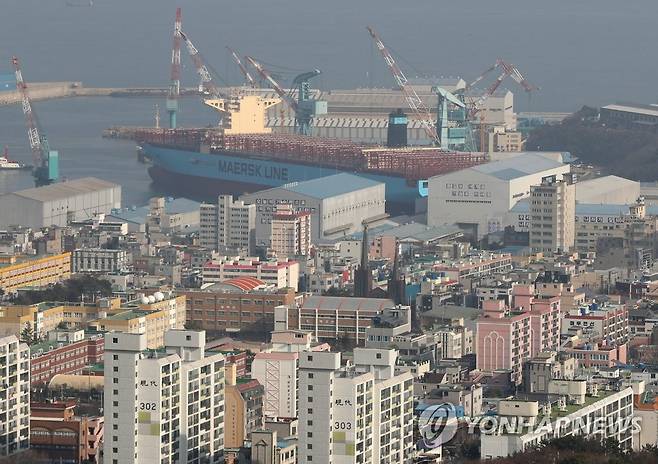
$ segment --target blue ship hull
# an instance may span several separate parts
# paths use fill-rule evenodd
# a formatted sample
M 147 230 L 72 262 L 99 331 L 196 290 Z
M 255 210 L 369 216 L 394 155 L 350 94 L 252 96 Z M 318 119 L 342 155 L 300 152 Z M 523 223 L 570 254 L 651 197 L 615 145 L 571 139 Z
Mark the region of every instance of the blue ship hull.
M 240 194 L 283 185 L 293 182 L 299 182 L 349 171 L 324 166 L 297 164 L 278 160 L 274 161 L 263 159 L 263 155 L 251 155 L 241 152 L 203 153 L 150 145 L 146 144 L 142 147 L 146 156 L 154 164 L 148 171 L 155 183 L 163 185 L 166 189 L 181 192 L 190 191 L 203 197 L 210 199 L 221 193 Z M 358 172 L 350 173 L 384 183 L 386 187 L 386 199 L 388 204 L 397 210 L 413 211 L 416 199 L 420 198 L 418 185 L 410 183 L 404 177 Z

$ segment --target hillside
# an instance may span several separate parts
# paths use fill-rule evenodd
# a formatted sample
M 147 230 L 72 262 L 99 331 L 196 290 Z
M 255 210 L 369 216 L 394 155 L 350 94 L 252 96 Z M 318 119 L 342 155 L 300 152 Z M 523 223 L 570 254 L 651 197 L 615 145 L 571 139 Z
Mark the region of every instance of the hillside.
M 555 151 L 567 151 L 584 163 L 599 166 L 607 173 L 642 181 L 658 180 L 658 135 L 648 132 L 601 126 L 597 119 L 598 109 L 585 107 L 558 125 L 541 126 L 531 132 L 526 144 L 526 150 Z

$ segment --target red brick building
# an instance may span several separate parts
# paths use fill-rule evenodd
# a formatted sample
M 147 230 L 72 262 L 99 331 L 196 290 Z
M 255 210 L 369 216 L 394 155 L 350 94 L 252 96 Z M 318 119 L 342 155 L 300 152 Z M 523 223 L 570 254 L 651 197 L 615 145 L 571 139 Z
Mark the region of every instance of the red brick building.
M 100 461 L 100 450 L 103 439 L 104 427 L 104 417 L 81 417 L 75 416 L 76 402 L 42 403 L 31 403 L 30 430 L 30 447 L 45 458 L 37 462 L 54 462 L 95 463 Z
M 301 300 L 291 288 L 279 289 L 260 280 L 252 277 L 240 277 L 213 284 L 200 290 L 189 291 L 185 293 L 187 301 L 187 323 L 196 329 L 202 329 L 208 331 L 218 331 L 237 332 L 241 331 L 269 333 L 274 327 L 274 307 L 281 305 L 292 305 Z
M 104 350 L 104 339 L 102 334 L 85 334 L 78 331 L 70 332 L 71 336 L 41 343 L 30 346 L 31 360 L 30 359 L 31 382 L 32 387 L 48 383 L 57 374 L 81 374 L 84 368 L 95 364 L 102 363 Z

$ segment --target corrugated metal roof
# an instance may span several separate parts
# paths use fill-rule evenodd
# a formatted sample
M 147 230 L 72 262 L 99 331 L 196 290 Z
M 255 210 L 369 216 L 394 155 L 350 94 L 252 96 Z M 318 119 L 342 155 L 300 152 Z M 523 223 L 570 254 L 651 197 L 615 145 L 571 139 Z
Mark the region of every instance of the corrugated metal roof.
M 640 186 L 639 182 L 624 178 L 612 175 L 587 180 L 576 183 L 576 199 L 579 200 L 579 196 L 584 196 L 585 198 L 630 187 L 635 187 L 639 192 Z
M 467 169 L 472 170 L 504 180 L 509 180 L 564 166 L 564 164 L 550 159 L 539 154 L 529 153 L 512 157 L 507 159 L 475 166 Z
M 658 105 L 647 105 L 628 103 L 619 103 L 605 106 L 601 109 L 606 109 L 608 110 L 626 112 L 651 116 L 658 117 Z
M 323 177 L 302 182 L 289 184 L 279 187 L 297 193 L 319 199 L 323 199 L 345 194 L 359 190 L 372 187 L 383 184 L 379 182 L 355 175 L 344 173 L 340 173 L 331 176 Z
M 120 187 L 118 184 L 92 177 L 86 177 L 84 178 L 61 182 L 41 187 L 37 187 L 18 191 L 6 195 L 15 195 L 43 202 L 73 197 L 83 194 L 101 191 L 113 188 Z
M 130 207 L 124 208 L 118 211 L 113 211 L 109 216 L 125 221 L 140 224 L 145 224 L 150 210 L 148 206 L 142 206 L 140 207 Z M 177 214 L 196 211 L 199 210 L 201 203 L 184 198 L 176 198 L 176 199 L 165 201 L 165 213 L 170 214 Z

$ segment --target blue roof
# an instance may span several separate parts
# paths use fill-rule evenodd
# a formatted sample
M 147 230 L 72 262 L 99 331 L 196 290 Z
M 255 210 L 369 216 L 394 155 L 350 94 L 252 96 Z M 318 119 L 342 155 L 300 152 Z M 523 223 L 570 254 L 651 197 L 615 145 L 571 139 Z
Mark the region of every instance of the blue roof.
M 372 180 L 359 176 L 347 173 L 341 173 L 330 176 L 323 177 L 301 182 L 288 184 L 281 187 L 289 191 L 319 199 L 323 199 L 345 194 L 372 187 L 379 185 L 383 185 L 383 183 Z
M 478 172 L 496 177 L 503 180 L 509 180 L 541 172 L 547 170 L 558 168 L 565 165 L 563 163 L 555 161 L 547 157 L 537 153 L 524 153 L 524 154 L 501 160 L 476 166 L 469 168 Z
M 142 207 L 123 208 L 118 211 L 113 211 L 109 214 L 113 217 L 129 222 L 141 224 L 145 224 L 149 211 L 149 206 L 140 206 Z M 182 213 L 195 211 L 200 209 L 200 203 L 195 201 L 184 198 L 176 198 L 176 199 L 165 201 L 165 212 L 168 214 Z

